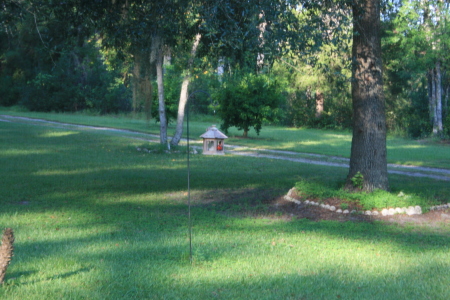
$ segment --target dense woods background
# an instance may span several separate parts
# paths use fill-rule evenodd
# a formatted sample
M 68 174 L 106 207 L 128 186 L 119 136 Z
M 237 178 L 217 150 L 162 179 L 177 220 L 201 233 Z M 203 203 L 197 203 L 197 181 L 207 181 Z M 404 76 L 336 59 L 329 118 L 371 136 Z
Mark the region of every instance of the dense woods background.
M 117 113 L 140 113 L 156 121 L 167 117 L 166 123 L 178 120 L 180 100 L 190 92 L 201 89 L 212 95 L 198 94 L 191 110 L 204 114 L 220 112 L 226 126 L 232 112 L 245 107 L 259 107 L 260 119 L 255 126 L 262 122 L 297 127 L 352 128 L 351 68 L 352 60 L 352 11 L 344 5 L 350 1 L 297 2 L 271 1 L 168 1 L 48 1 L 10 0 L 0 2 L 0 106 L 22 105 L 30 110 L 67 112 L 86 111 L 104 114 Z M 382 4 L 381 25 L 384 93 L 386 104 L 386 123 L 388 130 L 417 138 L 433 135 L 443 137 L 450 134 L 449 97 L 449 1 L 402 0 Z M 158 61 L 164 77 L 158 86 Z M 253 115 L 247 111 L 243 115 Z

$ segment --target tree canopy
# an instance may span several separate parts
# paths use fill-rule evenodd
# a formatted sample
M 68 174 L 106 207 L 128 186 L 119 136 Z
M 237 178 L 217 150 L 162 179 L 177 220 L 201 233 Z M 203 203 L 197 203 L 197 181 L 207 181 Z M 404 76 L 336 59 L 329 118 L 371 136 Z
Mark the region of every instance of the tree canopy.
M 49 111 L 68 111 L 93 110 L 102 113 L 132 112 L 136 114 L 143 113 L 160 121 L 161 144 L 169 141 L 167 131 L 170 112 L 177 112 L 177 131 L 172 140 L 176 144 L 181 137 L 183 115 L 189 90 L 196 88 L 207 89 L 220 100 L 224 128 L 237 126 L 246 132 L 253 126 L 258 134 L 264 123 L 275 122 L 282 125 L 353 129 L 353 141 L 348 186 L 355 174 L 361 173 L 365 181 L 364 190 L 387 189 L 385 138 L 387 131 L 397 131 L 416 137 L 431 135 L 441 137 L 450 134 L 450 118 L 448 112 L 448 100 L 450 81 L 448 74 L 449 22 L 449 2 L 442 0 L 423 1 L 419 0 L 386 1 L 376 0 L 275 1 L 269 0 L 248 1 L 226 0 L 220 1 L 186 0 L 145 1 L 139 0 L 69 0 L 61 2 L 50 1 L 11 0 L 0 2 L 0 106 L 23 105 L 32 110 Z

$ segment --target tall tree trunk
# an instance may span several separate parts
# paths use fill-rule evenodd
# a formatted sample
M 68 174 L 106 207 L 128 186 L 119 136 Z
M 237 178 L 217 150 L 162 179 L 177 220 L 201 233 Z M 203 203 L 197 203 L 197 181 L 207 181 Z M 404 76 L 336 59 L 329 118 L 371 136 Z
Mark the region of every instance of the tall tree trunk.
M 264 34 L 266 30 L 267 24 L 267 22 L 263 22 L 258 25 L 258 28 L 260 32 L 258 39 L 259 39 L 259 46 L 261 49 L 261 53 L 260 51 L 257 55 L 256 66 L 256 70 L 257 72 L 261 72 L 264 66 L 264 62 L 265 56 L 263 52 L 264 45 L 265 43 Z M 264 12 L 259 13 L 259 19 L 262 19 L 264 16 Z
M 428 97 L 429 117 L 429 121 L 431 125 L 432 127 L 434 123 L 434 110 L 435 112 L 434 106 L 433 93 L 434 95 L 433 88 L 434 78 L 432 70 L 429 70 L 427 76 L 428 85 L 427 87 Z
M 316 107 L 315 112 L 316 110 L 315 117 L 317 118 L 321 118 L 322 116 L 324 104 L 324 97 L 323 93 L 321 93 L 318 89 L 316 92 L 315 99 L 316 103 Z
M 175 146 L 179 144 L 183 131 L 183 125 L 185 112 L 185 108 L 187 103 L 188 97 L 188 88 L 190 83 L 192 71 L 193 63 L 201 37 L 201 35 L 197 33 L 192 47 L 187 69 L 182 84 L 178 108 L 177 121 L 176 130 L 174 135 L 170 143 Z
M 350 162 L 350 167 L 346 185 L 349 190 L 354 188 L 352 179 L 359 171 L 363 176 L 363 190 L 370 191 L 377 189 L 389 190 L 387 167 L 386 132 L 385 101 L 383 91 L 380 29 L 380 0 L 355 0 L 352 5 L 353 17 L 353 39 L 352 54 L 353 58 L 352 77 L 353 125 L 353 133 Z
M 219 80 L 221 83 L 222 81 L 223 76 L 225 69 L 225 59 L 222 57 L 218 59 L 217 76 L 218 74 Z
M 431 87 L 430 88 L 431 94 L 429 98 L 430 104 L 429 103 L 430 111 L 430 116 L 432 128 L 432 132 L 435 137 L 438 133 L 438 123 L 437 108 L 436 103 L 437 105 L 437 87 L 436 82 L 437 84 L 436 77 L 436 70 L 433 68 L 430 72 L 430 83 Z
M 149 122 L 151 118 L 152 105 L 153 101 L 153 86 L 151 80 L 150 74 L 146 74 L 143 79 L 141 84 L 142 86 L 142 94 L 144 98 L 144 109 L 146 117 L 147 122 Z
M 141 74 L 140 67 L 140 63 L 139 54 L 135 52 L 134 57 L 134 65 L 133 69 L 132 86 L 132 107 L 133 115 L 136 114 L 138 106 L 139 100 L 139 92 L 140 72 Z
M 436 117 L 437 133 L 440 137 L 443 133 L 443 129 L 442 110 L 442 91 L 441 62 L 438 60 L 436 63 L 435 71 L 436 73 Z
M 450 85 L 447 85 L 445 93 L 443 109 L 443 119 L 448 117 L 449 110 L 448 101 L 450 89 Z M 448 131 L 450 128 L 447 128 Z M 445 75 L 444 76 L 445 78 Z
M 148 121 L 151 116 L 152 99 L 152 95 L 153 87 L 151 82 L 151 78 L 149 69 L 150 67 L 149 60 L 149 56 L 148 52 L 142 52 L 138 50 L 133 52 L 134 60 L 134 64 L 132 82 L 132 103 L 133 115 L 139 110 L 143 104 L 146 115 Z
M 158 97 L 160 125 L 160 143 L 163 145 L 167 144 L 167 123 L 165 103 L 164 95 L 163 74 L 163 64 L 164 60 L 163 45 L 160 36 L 155 36 L 152 41 L 153 45 L 152 45 L 154 53 L 155 59 L 157 78 L 158 93 Z

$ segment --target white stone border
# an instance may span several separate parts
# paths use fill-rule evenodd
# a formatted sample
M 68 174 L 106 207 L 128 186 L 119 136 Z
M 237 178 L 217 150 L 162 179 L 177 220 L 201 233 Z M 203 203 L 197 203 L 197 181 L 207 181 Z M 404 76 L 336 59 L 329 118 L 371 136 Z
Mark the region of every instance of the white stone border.
M 398 208 L 400 207 L 395 208 L 383 209 L 380 211 L 374 210 L 358 211 L 354 210 L 350 211 L 346 209 L 344 210 L 339 208 L 338 210 L 335 206 L 331 206 L 327 204 L 319 204 L 318 202 L 306 200 L 302 203 L 306 205 L 316 206 L 320 206 L 321 208 L 336 212 L 336 213 L 349 214 L 349 213 L 353 214 L 358 213 L 370 216 L 379 216 L 377 215 L 388 216 L 397 214 L 418 215 L 422 214 L 422 208 L 419 206 L 413 206 Z M 292 187 L 284 197 L 285 200 L 293 202 L 299 205 L 303 202 L 292 197 L 292 193 L 297 189 Z M 450 208 L 450 203 L 447 204 L 435 206 L 430 207 L 430 211 L 445 209 Z

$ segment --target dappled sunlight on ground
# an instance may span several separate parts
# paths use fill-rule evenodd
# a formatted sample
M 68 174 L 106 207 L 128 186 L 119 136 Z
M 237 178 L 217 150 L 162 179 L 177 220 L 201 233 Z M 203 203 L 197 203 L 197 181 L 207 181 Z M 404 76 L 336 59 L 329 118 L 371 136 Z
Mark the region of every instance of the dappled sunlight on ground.
M 387 148 L 390 149 L 423 149 L 428 147 L 424 145 L 416 145 L 410 144 L 408 145 L 388 145 Z
M 72 131 L 49 131 L 39 135 L 38 137 L 48 138 L 55 137 L 60 137 L 72 135 L 77 134 L 81 133 L 80 132 Z
M 0 156 L 22 156 L 37 155 L 50 154 L 54 151 L 48 150 L 44 150 L 32 149 L 28 150 L 22 149 L 12 149 L 10 150 L 4 150 L 0 152 Z

